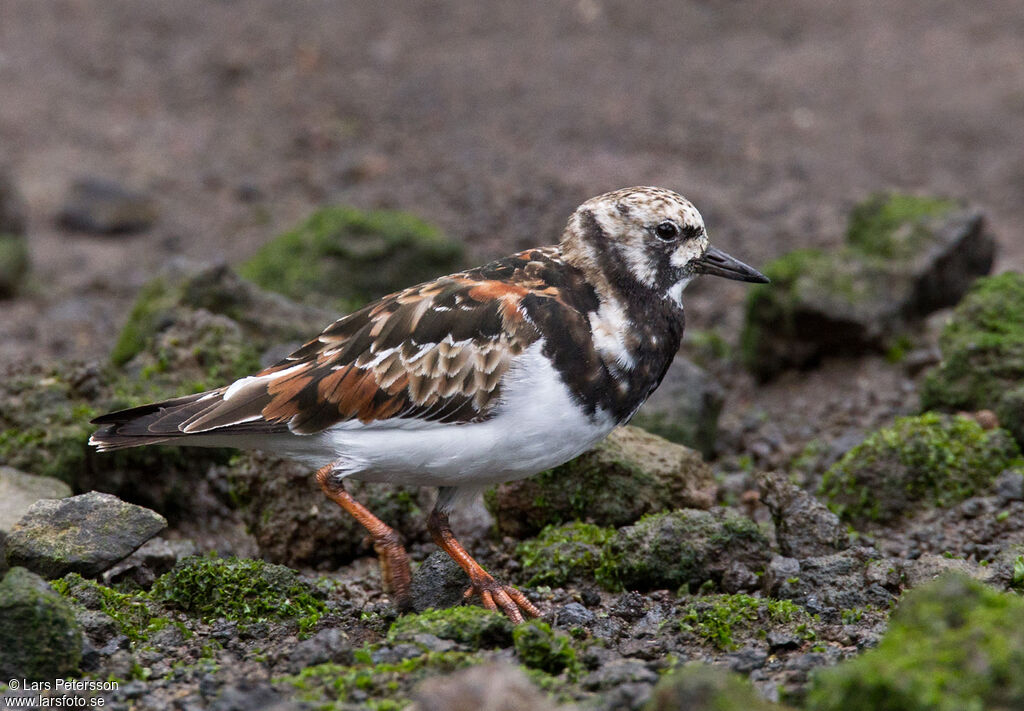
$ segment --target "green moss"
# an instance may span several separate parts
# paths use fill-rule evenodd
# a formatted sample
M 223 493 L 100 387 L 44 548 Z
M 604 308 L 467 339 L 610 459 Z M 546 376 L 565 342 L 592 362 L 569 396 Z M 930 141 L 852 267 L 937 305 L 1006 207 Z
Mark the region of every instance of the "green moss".
M 36 681 L 51 680 L 76 673 L 81 657 L 82 642 L 80 629 L 68 604 L 41 578 L 22 567 L 12 567 L 0 583 L 0 679 L 24 678 Z
M 388 293 L 457 269 L 463 262 L 463 250 L 460 244 L 442 235 L 436 228 L 409 214 L 385 210 L 365 211 L 347 207 L 329 207 L 317 211 L 302 224 L 272 240 L 239 268 L 240 274 L 265 288 L 282 293 L 292 298 L 332 306 L 349 311 Z
M 454 672 L 459 669 L 481 663 L 482 659 L 473 654 L 462 652 L 429 652 L 396 663 L 341 665 L 328 663 L 305 668 L 299 674 L 274 679 L 275 684 L 287 684 L 298 691 L 297 700 L 315 704 L 318 709 L 351 708 L 345 702 L 361 702 L 364 708 L 380 711 L 405 708 L 410 702 L 409 697 L 414 686 L 427 677 Z
M 767 540 L 753 521 L 729 511 L 717 516 L 705 510 L 681 510 L 644 516 L 636 524 L 619 529 L 602 548 L 600 565 L 594 575 L 601 585 L 610 590 L 635 589 L 679 588 L 683 586 L 696 590 L 706 583 L 719 584 L 727 562 L 743 562 L 753 569 L 761 569 L 766 561 Z
M 317 588 L 303 581 L 291 568 L 250 559 L 223 558 L 211 556 L 188 556 L 156 581 L 151 591 L 153 598 L 165 604 L 204 619 L 222 618 L 251 622 L 267 619 L 296 620 L 301 632 L 310 629 L 325 612 L 326 608 Z
M 163 278 L 157 278 L 144 285 L 140 291 L 111 353 L 111 361 L 117 366 L 123 365 L 145 348 L 150 339 L 159 329 L 163 316 L 177 303 L 176 295 Z
M 890 626 L 878 647 L 833 668 L 821 670 L 813 676 L 807 706 L 814 711 L 960 711 L 964 709 L 1024 709 L 1024 614 L 1024 599 L 1014 594 L 1001 593 L 964 576 L 950 575 L 907 593 L 891 617 Z
M 503 614 L 473 606 L 462 606 L 441 610 L 427 610 L 419 614 L 401 616 L 391 626 L 387 635 L 388 641 L 408 641 L 418 634 L 428 634 L 469 645 L 476 649 L 508 646 L 512 640 L 512 624 Z
M 815 636 L 811 630 L 812 618 L 801 608 L 788 600 L 778 600 L 752 597 L 748 595 L 737 594 L 733 595 L 717 595 L 699 598 L 683 608 L 679 626 L 682 632 L 692 634 L 721 650 L 727 651 L 739 648 L 738 639 L 754 636 L 763 636 L 766 627 L 794 623 L 793 627 L 799 627 L 799 634 L 808 640 Z
M 21 289 L 26 279 L 30 264 L 27 240 L 23 237 L 16 235 L 0 233 L 0 299 L 9 298 L 16 295 Z
M 1009 272 L 997 276 L 979 279 L 968 294 L 956 308 L 952 318 L 943 330 L 940 341 L 943 358 L 939 367 L 930 371 L 923 383 L 921 393 L 922 407 L 926 409 L 972 410 L 998 407 L 1005 393 L 1018 389 L 1024 378 L 1024 274 Z
M 849 216 L 847 232 L 847 244 L 867 254 L 891 259 L 911 256 L 919 245 L 928 238 L 926 221 L 947 215 L 957 207 L 957 203 L 949 199 L 895 193 L 875 194 L 854 207 Z
M 869 520 L 888 521 L 915 507 L 926 506 L 949 506 L 963 500 L 989 484 L 991 480 L 1020 457 L 1020 451 L 1009 434 L 1002 430 L 985 431 L 974 421 L 964 417 L 927 413 L 919 416 L 900 418 L 890 427 L 877 430 L 851 450 L 824 474 L 820 492 L 827 499 L 831 508 L 844 519 L 851 521 Z
M 575 673 L 577 666 L 576 654 L 567 636 L 555 633 L 547 623 L 537 620 L 530 620 L 515 627 L 513 631 L 513 640 L 516 653 L 523 664 L 530 668 L 539 670 L 549 674 L 558 674 L 565 670 Z
M 599 564 L 601 548 L 614 533 L 614 529 L 578 522 L 557 526 L 546 526 L 537 537 L 520 543 L 516 550 L 516 559 L 520 561 L 526 574 L 531 576 L 526 584 L 530 586 L 539 585 L 561 586 L 572 580 L 584 577 L 591 578 Z
M 99 609 L 113 619 L 119 631 L 133 641 L 143 640 L 166 625 L 170 621 L 156 616 L 152 607 L 152 602 L 145 593 L 130 594 L 119 591 L 91 580 L 85 579 L 77 573 L 72 573 L 52 582 L 54 589 L 74 602 L 90 609 Z

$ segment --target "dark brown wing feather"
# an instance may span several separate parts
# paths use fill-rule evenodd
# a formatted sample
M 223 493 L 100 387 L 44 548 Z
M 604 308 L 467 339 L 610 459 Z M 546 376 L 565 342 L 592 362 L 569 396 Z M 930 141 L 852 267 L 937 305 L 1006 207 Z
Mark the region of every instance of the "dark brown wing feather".
M 316 433 L 342 421 L 357 420 L 365 423 L 405 417 L 452 424 L 486 420 L 500 396 L 500 382 L 515 357 L 540 336 L 521 306 L 525 297 L 558 298 L 558 290 L 540 276 L 534 260 L 543 259 L 547 271 L 561 266 L 553 248 L 522 253 L 475 270 L 446 277 L 393 294 L 331 324 L 320 336 L 273 366 L 225 388 L 110 414 L 93 421 L 106 426 L 90 440 L 104 450 L 150 443 L 184 435 L 275 432 Z

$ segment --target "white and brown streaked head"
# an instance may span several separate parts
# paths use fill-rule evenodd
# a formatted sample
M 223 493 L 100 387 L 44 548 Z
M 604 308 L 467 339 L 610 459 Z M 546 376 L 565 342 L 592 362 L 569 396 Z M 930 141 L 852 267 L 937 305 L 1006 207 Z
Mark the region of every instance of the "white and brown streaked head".
M 673 191 L 655 187 L 633 187 L 610 192 L 591 199 L 581 205 L 570 218 L 561 244 L 566 259 L 606 287 L 618 291 L 634 292 L 645 289 L 651 290 L 681 306 L 681 291 L 691 279 L 701 274 L 710 274 L 741 281 L 764 283 L 769 280 L 761 273 L 710 245 L 703 219 L 692 203 Z

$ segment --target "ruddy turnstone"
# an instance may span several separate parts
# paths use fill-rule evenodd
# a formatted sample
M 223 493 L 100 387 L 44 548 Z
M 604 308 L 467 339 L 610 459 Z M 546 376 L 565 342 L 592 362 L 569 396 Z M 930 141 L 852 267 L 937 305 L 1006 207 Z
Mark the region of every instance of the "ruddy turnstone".
M 155 443 L 262 449 L 312 465 L 322 491 L 368 529 L 380 558 L 384 585 L 401 609 L 409 606 L 410 564 L 398 534 L 345 492 L 346 478 L 439 487 L 438 501 L 427 522 L 432 539 L 467 572 L 472 584 L 466 595 L 479 594 L 485 607 L 502 610 L 515 622 L 540 613 L 518 589 L 497 582 L 468 554 L 450 530 L 449 515 L 459 500 L 496 483 L 526 477 L 566 461 L 591 448 L 615 427 L 628 421 L 660 382 L 679 348 L 684 328 L 683 290 L 696 275 L 709 274 L 747 282 L 768 282 L 761 273 L 711 246 L 701 215 L 687 199 L 664 188 L 636 187 L 603 194 L 584 203 L 571 215 L 559 245 L 537 248 L 397 292 L 342 318 L 279 363 L 221 388 L 104 415 L 89 442 L 104 451 Z

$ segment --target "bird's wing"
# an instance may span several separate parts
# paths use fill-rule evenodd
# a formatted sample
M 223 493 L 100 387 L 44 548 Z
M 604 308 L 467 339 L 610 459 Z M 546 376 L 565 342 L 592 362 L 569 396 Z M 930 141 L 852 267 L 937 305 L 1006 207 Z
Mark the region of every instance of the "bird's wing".
M 540 336 L 525 315 L 521 302 L 528 293 L 544 297 L 543 285 L 509 278 L 522 270 L 506 271 L 476 270 L 443 278 L 394 294 L 334 322 L 317 337 L 275 365 L 217 390 L 102 416 L 93 422 L 109 426 L 92 437 L 95 445 L 107 449 L 159 441 L 183 435 L 284 432 L 310 435 L 347 420 L 382 424 L 396 422 L 467 423 L 486 419 L 500 399 L 501 379 L 517 356 Z

